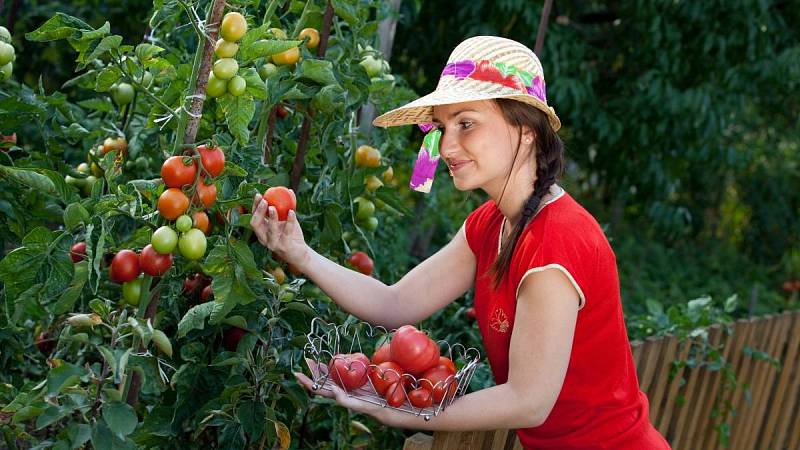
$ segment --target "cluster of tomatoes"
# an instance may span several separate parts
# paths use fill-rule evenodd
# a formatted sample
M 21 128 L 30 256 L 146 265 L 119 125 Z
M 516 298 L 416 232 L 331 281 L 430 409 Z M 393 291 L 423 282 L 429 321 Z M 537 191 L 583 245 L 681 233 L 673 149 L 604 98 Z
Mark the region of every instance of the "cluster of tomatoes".
M 376 230 L 379 224 L 378 220 L 375 216 L 376 207 L 381 208 L 385 206 L 383 202 L 377 198 L 371 199 L 362 196 L 354 199 L 356 206 L 356 212 L 355 217 L 358 224 L 371 232 Z M 368 145 L 360 145 L 355 152 L 355 161 L 356 167 L 365 168 L 376 168 L 381 166 L 381 154 L 379 150 Z M 372 195 L 378 189 L 386 184 L 395 184 L 393 167 L 390 166 L 381 174 L 382 180 L 374 175 L 367 175 L 364 179 L 365 188 L 368 195 Z
M 413 326 L 407 325 L 398 329 L 393 335 L 390 342 L 379 346 L 370 360 L 363 353 L 341 354 L 334 355 L 327 367 L 332 380 L 343 389 L 350 391 L 360 388 L 370 381 L 376 393 L 384 398 L 391 407 L 400 407 L 408 401 L 415 408 L 425 408 L 441 404 L 443 400 L 453 398 L 457 388 L 456 367 L 451 359 L 440 355 L 439 345 L 424 333 Z
M 0 81 L 5 81 L 11 79 L 13 72 L 13 63 L 16 58 L 15 49 L 11 43 L 11 35 L 7 28 L 0 26 Z
M 237 12 L 229 12 L 224 16 L 220 29 L 220 37 L 215 46 L 215 55 L 219 58 L 213 65 L 212 72 L 209 77 L 206 92 L 210 97 L 215 98 L 221 97 L 227 93 L 235 97 L 242 95 L 246 89 L 246 79 L 238 74 L 239 66 L 235 56 L 239 48 L 238 42 L 245 34 L 248 28 L 246 20 L 243 15 Z
M 800 291 L 800 280 L 791 280 L 789 281 L 785 281 L 782 286 L 784 292 L 791 294 Z
M 92 147 L 87 154 L 86 162 L 80 164 L 76 167 L 76 171 L 86 176 L 82 177 L 75 177 L 68 175 L 64 176 L 65 183 L 79 189 L 83 194 L 88 196 L 91 192 L 94 185 L 101 176 L 105 173 L 98 163 L 98 160 L 110 152 L 116 152 L 120 161 L 127 156 L 128 143 L 124 136 L 118 136 L 116 137 L 108 137 L 100 144 L 96 147 Z

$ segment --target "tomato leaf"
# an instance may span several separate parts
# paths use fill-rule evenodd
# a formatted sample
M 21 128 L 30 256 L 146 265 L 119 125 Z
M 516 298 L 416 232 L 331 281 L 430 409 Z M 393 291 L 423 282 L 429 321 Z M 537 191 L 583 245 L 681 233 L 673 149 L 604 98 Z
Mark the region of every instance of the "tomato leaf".
M 44 42 L 63 39 L 70 37 L 76 38 L 81 36 L 81 32 L 86 31 L 93 30 L 90 25 L 78 18 L 57 12 L 54 16 L 37 29 L 25 35 L 27 40 L 37 42 Z
M 284 40 L 260 39 L 248 46 L 242 45 L 240 48 L 240 55 L 238 55 L 242 63 L 246 63 L 252 60 L 262 57 L 266 57 L 274 54 L 283 52 L 299 46 L 302 42 L 298 40 Z
M 358 3 L 352 0 L 334 0 L 332 3 L 336 16 L 340 17 L 346 21 L 348 25 L 353 26 L 357 24 L 359 20 L 358 15 Z
M 64 223 L 68 230 L 72 230 L 82 223 L 87 223 L 90 219 L 89 214 L 85 207 L 79 203 L 71 203 L 64 209 Z
M 131 406 L 126 403 L 118 402 L 112 402 L 104 405 L 102 409 L 102 414 L 110 429 L 114 431 L 118 437 L 123 438 L 134 431 L 138 422 L 136 414 Z
M 314 96 L 311 103 L 314 108 L 326 114 L 343 116 L 345 107 L 345 92 L 343 88 L 337 84 L 332 84 L 324 87 Z
M 158 46 L 151 44 L 146 43 L 142 43 L 137 45 L 135 49 L 135 53 L 138 59 L 143 63 L 148 61 L 158 54 L 162 52 L 164 49 Z
M 223 109 L 229 130 L 241 145 L 246 145 L 249 138 L 249 131 L 248 126 L 255 113 L 255 102 L 252 96 L 247 93 L 238 97 L 227 95 L 219 99 L 219 103 Z
M 202 330 L 205 325 L 205 319 L 209 317 L 214 308 L 213 302 L 207 302 L 193 307 L 187 311 L 187 312 L 180 321 L 178 325 L 178 337 L 180 338 L 185 337 L 188 332 L 194 329 Z
M 86 65 L 103 56 L 112 50 L 118 49 L 122 41 L 122 36 L 114 35 L 102 37 L 102 39 L 87 56 L 80 56 L 75 70 L 80 70 L 85 69 Z
M 255 400 L 241 401 L 236 411 L 236 416 L 244 431 L 249 435 L 252 440 L 257 441 L 260 437 L 263 431 L 266 418 L 266 413 L 265 406 L 261 401 Z
M 73 279 L 70 285 L 61 295 L 53 307 L 53 313 L 56 315 L 62 315 L 72 310 L 76 301 L 77 301 L 89 276 L 88 263 L 84 261 L 82 261 L 74 265 L 74 274 Z
M 23 184 L 35 190 L 38 190 L 44 193 L 52 195 L 56 195 L 56 189 L 54 183 L 46 176 L 38 173 L 31 169 L 22 169 L 0 165 L 0 177 L 9 179 L 21 184 Z
M 318 59 L 304 59 L 300 66 L 300 73 L 298 77 L 311 80 L 322 85 L 328 85 L 339 84 L 334 75 L 333 63 L 331 61 Z
M 80 377 L 85 374 L 85 369 L 79 366 L 64 361 L 60 366 L 54 368 L 49 371 L 47 377 L 47 389 L 49 394 L 56 394 L 62 392 L 63 389 L 73 386 L 80 381 Z
M 96 92 L 107 92 L 112 86 L 115 83 L 122 77 L 122 72 L 118 67 L 114 66 L 109 66 L 101 70 L 97 77 L 95 87 Z
M 265 82 L 262 81 L 256 70 L 252 67 L 239 72 L 246 81 L 246 92 L 255 98 L 261 100 L 267 100 L 268 95 Z

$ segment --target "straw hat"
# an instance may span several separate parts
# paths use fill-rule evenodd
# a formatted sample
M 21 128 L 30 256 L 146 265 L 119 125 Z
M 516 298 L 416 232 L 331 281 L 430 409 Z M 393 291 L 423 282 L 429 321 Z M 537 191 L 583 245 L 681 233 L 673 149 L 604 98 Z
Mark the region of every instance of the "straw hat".
M 489 99 L 506 98 L 529 104 L 545 112 L 554 131 L 560 129 L 561 123 L 553 108 L 547 104 L 545 84 L 541 63 L 533 51 L 513 40 L 492 36 L 477 36 L 465 40 L 453 50 L 441 75 L 437 87 L 433 92 L 410 103 L 379 116 L 372 123 L 377 126 L 384 127 L 412 124 L 433 122 L 433 106 Z

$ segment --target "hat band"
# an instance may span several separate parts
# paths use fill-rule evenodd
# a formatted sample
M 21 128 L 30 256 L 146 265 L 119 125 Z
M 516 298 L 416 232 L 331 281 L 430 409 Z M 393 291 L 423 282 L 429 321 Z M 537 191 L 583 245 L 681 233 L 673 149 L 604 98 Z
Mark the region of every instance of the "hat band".
M 519 69 L 512 65 L 499 62 L 494 62 L 487 60 L 462 60 L 446 64 L 440 76 L 453 76 L 459 80 L 466 78 L 502 85 L 533 96 L 547 104 L 544 77 Z

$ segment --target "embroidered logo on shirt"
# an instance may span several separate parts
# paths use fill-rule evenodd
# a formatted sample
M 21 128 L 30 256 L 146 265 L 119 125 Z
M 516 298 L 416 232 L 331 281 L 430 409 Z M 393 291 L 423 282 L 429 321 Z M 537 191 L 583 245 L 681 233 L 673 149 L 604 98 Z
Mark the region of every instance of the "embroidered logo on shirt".
M 489 323 L 490 327 L 494 330 L 501 333 L 507 333 L 510 327 L 510 323 L 506 314 L 502 309 L 498 308 L 492 313 Z

